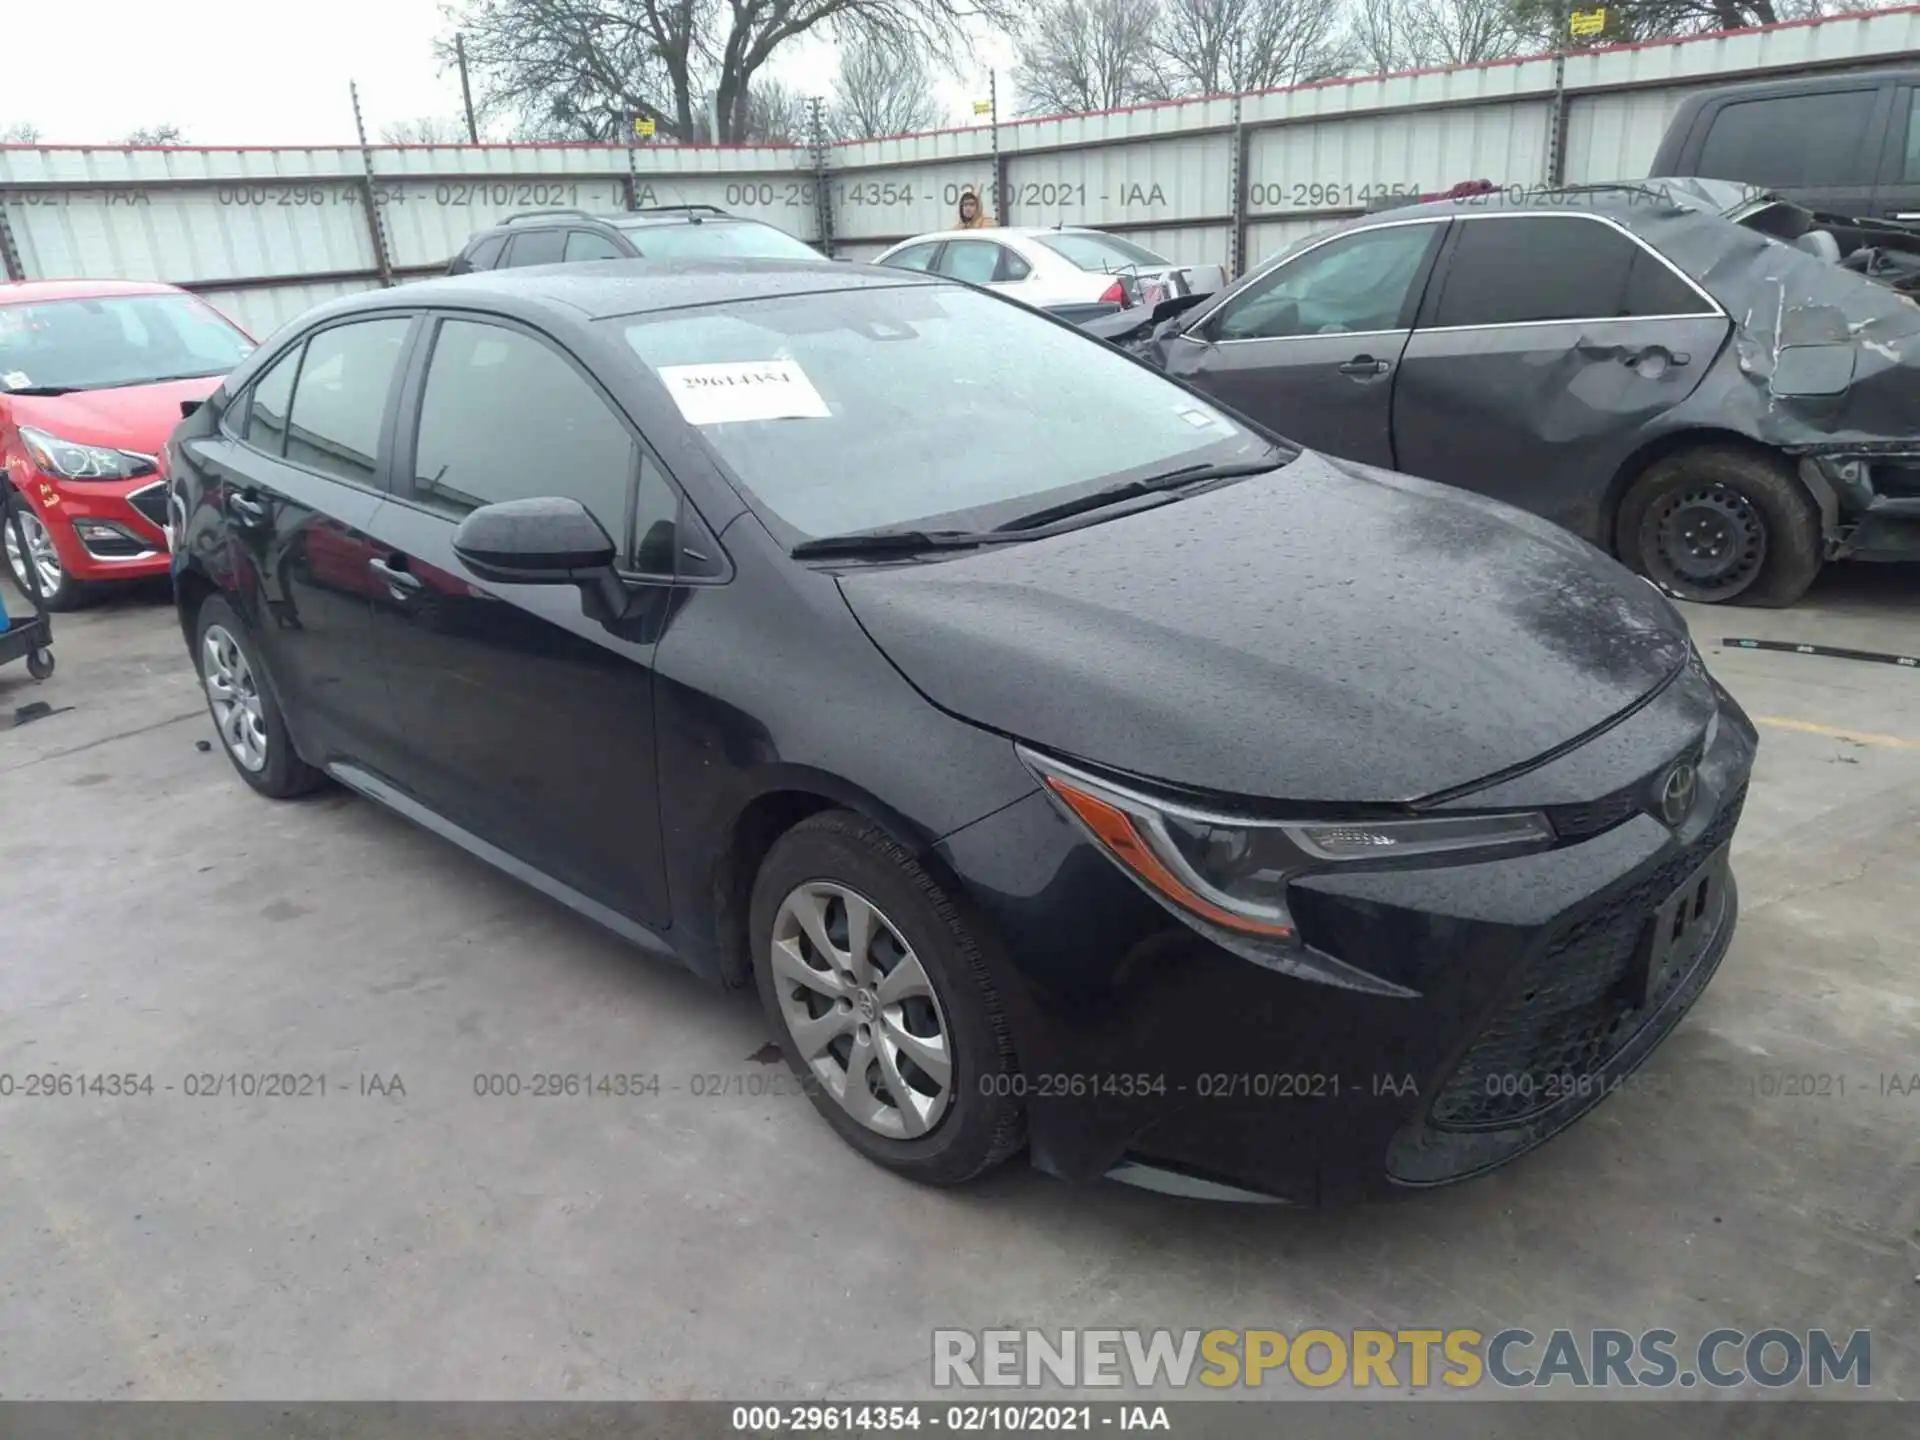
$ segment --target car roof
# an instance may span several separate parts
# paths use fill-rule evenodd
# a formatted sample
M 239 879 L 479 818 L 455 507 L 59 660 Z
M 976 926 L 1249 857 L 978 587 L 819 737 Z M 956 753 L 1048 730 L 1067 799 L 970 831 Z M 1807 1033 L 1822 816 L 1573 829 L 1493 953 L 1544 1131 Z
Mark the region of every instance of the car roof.
M 1390 223 L 1490 213 L 1541 215 L 1598 214 L 1632 228 L 1651 215 L 1670 215 L 1676 207 L 1724 216 L 1768 192 L 1739 182 L 1690 177 L 1655 177 L 1644 179 L 1555 187 L 1517 185 L 1385 209 L 1348 221 L 1307 238 Z
M 159 282 L 74 278 L 0 282 L 0 305 L 44 301 L 138 295 L 187 293 L 177 287 Z
M 688 258 L 637 258 L 511 268 L 437 278 L 345 298 L 325 308 L 328 313 L 412 305 L 487 306 L 516 301 L 569 310 L 589 320 L 799 294 L 897 287 L 903 284 L 953 284 L 941 278 L 893 269 L 840 262 L 775 259 Z
M 919 234 L 890 248 L 913 244 L 935 242 L 953 239 L 1023 239 L 1038 238 L 1056 234 L 1091 234 L 1103 236 L 1107 233 L 1090 226 L 1006 226 L 961 228 Z

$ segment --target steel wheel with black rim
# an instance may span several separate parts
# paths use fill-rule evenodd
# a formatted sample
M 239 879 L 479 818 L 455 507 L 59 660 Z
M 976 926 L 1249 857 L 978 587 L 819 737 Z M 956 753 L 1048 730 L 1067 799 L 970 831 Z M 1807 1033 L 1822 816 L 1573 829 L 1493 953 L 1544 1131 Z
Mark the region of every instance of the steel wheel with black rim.
M 237 772 L 253 788 L 274 798 L 286 798 L 311 790 L 323 777 L 296 754 L 250 634 L 226 600 L 217 597 L 206 600 L 196 618 L 195 660 L 220 743 Z
M 750 928 L 758 987 L 791 1067 L 803 1080 L 817 1110 L 855 1149 L 889 1168 L 931 1183 L 957 1185 L 1012 1155 L 1024 1135 L 1012 1045 L 1001 1006 L 974 932 L 936 879 L 878 825 L 844 811 L 813 816 L 774 842 L 754 887 Z
M 1783 459 L 1724 446 L 1680 451 L 1655 462 L 1636 481 L 1621 504 L 1617 533 L 1621 558 L 1678 599 L 1705 603 L 1730 602 L 1766 606 L 1788 606 L 1806 592 L 1824 559 L 1818 516 L 1811 496 Z
M 4 551 L 12 579 L 24 595 L 33 596 L 28 573 L 37 585 L 39 602 L 48 610 L 66 610 L 79 601 L 84 587 L 63 569 L 49 529 L 36 512 L 21 498 L 13 494 L 0 504 L 0 546 Z

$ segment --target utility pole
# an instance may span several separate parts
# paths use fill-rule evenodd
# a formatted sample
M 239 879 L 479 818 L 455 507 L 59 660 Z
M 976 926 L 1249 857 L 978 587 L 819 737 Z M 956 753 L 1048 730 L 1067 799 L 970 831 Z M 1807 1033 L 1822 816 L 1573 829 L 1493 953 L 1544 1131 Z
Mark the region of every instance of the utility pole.
M 360 189 L 377 272 L 383 288 L 391 288 L 394 283 L 390 254 L 384 223 L 373 182 L 373 164 L 357 90 L 357 82 L 350 81 L 350 93 L 363 168 Z
M 471 94 L 468 65 L 464 45 L 464 35 L 456 31 L 455 42 L 457 63 L 467 126 L 471 143 L 478 145 L 479 139 L 475 112 Z
M 989 98 L 991 133 L 993 189 L 993 224 L 1004 226 L 1009 224 L 1012 198 L 1007 185 L 1001 157 L 997 95 L 997 70 L 989 70 L 990 90 Z

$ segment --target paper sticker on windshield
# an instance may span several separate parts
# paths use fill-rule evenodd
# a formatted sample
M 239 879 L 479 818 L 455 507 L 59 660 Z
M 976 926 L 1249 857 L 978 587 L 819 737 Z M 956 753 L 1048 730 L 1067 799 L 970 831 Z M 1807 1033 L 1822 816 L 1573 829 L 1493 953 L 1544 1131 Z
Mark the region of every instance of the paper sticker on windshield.
M 1186 407 L 1176 411 L 1180 418 L 1197 428 L 1206 428 L 1223 424 L 1222 417 L 1196 407 Z
M 663 366 L 657 370 L 685 419 L 696 426 L 792 418 L 831 418 L 828 406 L 796 362 L 783 360 L 760 362 Z
M 21 389 L 30 387 L 32 383 L 30 378 L 25 372 L 13 371 L 0 376 L 0 383 L 4 383 L 9 389 Z

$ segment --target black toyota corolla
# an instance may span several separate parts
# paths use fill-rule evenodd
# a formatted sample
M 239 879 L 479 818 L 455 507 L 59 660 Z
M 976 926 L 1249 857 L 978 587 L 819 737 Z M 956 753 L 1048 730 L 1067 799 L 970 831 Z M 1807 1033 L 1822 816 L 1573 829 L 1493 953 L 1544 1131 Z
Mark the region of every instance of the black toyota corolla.
M 955 1184 L 1023 1150 L 1047 1171 L 1199 1193 L 1307 1200 L 1464 1178 L 1528 1150 L 1616 1089 L 1693 1004 L 1727 951 L 1737 904 L 1727 858 L 1756 743 L 1750 722 L 1705 671 L 1677 613 L 1653 587 L 1544 520 L 1444 487 L 1303 452 L 1065 325 L 971 288 L 889 270 L 806 262 L 618 262 L 435 281 L 353 298 L 313 313 L 266 344 L 181 425 L 168 450 L 179 616 L 226 752 L 248 785 L 283 798 L 332 776 L 634 940 L 730 987 L 753 986 L 818 1111 L 855 1150 L 910 1177 Z

